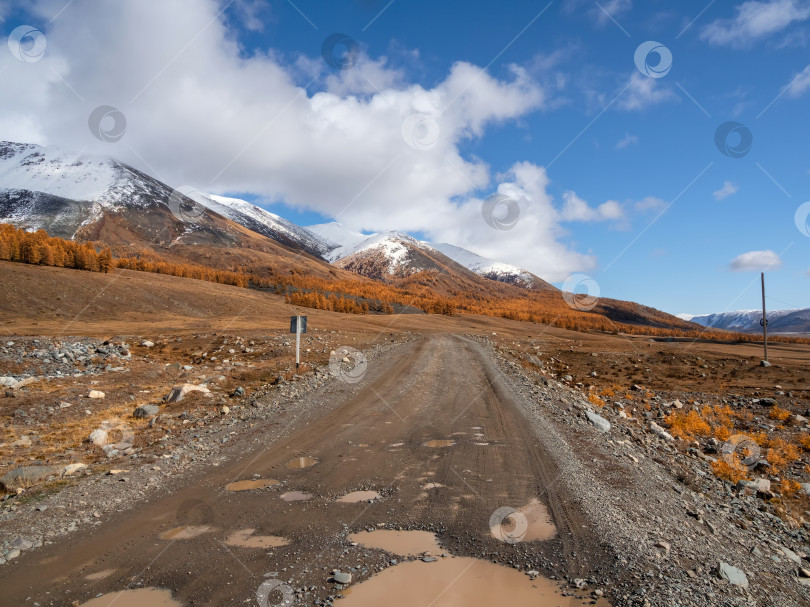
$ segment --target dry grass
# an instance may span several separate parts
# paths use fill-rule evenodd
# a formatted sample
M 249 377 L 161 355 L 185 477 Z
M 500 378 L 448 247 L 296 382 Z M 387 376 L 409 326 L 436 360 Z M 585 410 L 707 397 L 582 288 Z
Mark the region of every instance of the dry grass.
M 729 464 L 726 459 L 721 459 L 712 463 L 711 466 L 712 470 L 716 476 L 729 482 L 736 483 L 741 480 L 747 479 L 747 469 L 736 457 L 732 460 L 734 464 Z

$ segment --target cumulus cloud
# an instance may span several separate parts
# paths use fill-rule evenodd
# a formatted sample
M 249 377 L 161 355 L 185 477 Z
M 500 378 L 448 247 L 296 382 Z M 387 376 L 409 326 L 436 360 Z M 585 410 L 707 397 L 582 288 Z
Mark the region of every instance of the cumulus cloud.
M 716 20 L 702 29 L 700 37 L 713 45 L 744 46 L 778 32 L 786 28 L 794 22 L 800 22 L 810 18 L 810 5 L 798 0 L 775 0 L 765 1 L 749 0 L 736 7 L 736 14 L 733 18 Z
M 627 132 L 624 137 L 618 141 L 615 147 L 618 150 L 624 149 L 630 146 L 638 143 L 639 139 L 636 135 L 633 135 Z
M 737 272 L 777 270 L 781 267 L 782 261 L 778 254 L 771 250 L 763 250 L 759 251 L 753 251 L 742 254 L 736 257 L 731 261 L 730 270 Z
M 804 94 L 810 87 L 810 64 L 800 72 L 794 76 L 786 88 L 786 92 L 790 97 L 797 98 Z
M 264 200 L 316 211 L 356 230 L 379 231 L 394 229 L 423 233 L 433 240 L 465 246 L 482 255 L 518 264 L 548 279 L 560 280 L 572 272 L 593 269 L 595 258 L 575 251 L 560 221 L 604 221 L 622 216 L 619 203 L 605 203 L 580 215 L 558 209 L 546 189 L 548 178 L 543 167 L 517 161 L 503 178 L 494 181 L 485 160 L 461 154 L 460 146 L 498 125 L 550 107 L 549 92 L 524 67 L 513 65 L 498 77 L 468 62 L 452 64 L 445 77 L 430 87 L 411 82 L 384 57 L 370 58 L 362 49 L 355 67 L 336 71 L 319 58 L 320 47 L 298 57 L 282 56 L 272 49 L 247 53 L 214 0 L 163 0 L 157 4 L 128 0 L 99 4 L 90 0 L 77 0 L 44 30 L 48 41 L 47 54 L 37 63 L 22 63 L 0 53 L 4 79 L 16 85 L 0 89 L 0 138 L 63 146 L 117 157 L 176 187 L 187 185 L 217 194 L 253 194 Z M 494 231 L 481 216 L 482 197 L 495 190 L 519 202 L 521 218 L 511 231 Z M 89 114 L 99 105 L 113 105 L 126 116 L 127 132 L 118 143 L 102 143 L 87 127 Z M 234 14 L 255 29 L 267 3 L 245 0 Z M 57 0 L 39 0 L 31 5 L 45 23 L 65 5 Z
M 618 220 L 624 218 L 624 213 L 620 203 L 611 200 L 601 204 L 595 208 L 588 205 L 588 203 L 579 197 L 573 191 L 566 191 L 563 195 L 563 199 L 564 203 L 561 210 L 560 216 L 563 221 L 582 221 L 589 222 L 611 220 Z
M 714 200 L 722 200 L 734 194 L 739 190 L 738 186 L 733 183 L 729 181 L 724 181 L 723 186 L 718 190 L 713 192 Z
M 663 85 L 659 79 L 645 77 L 640 72 L 634 72 L 626 84 L 626 89 L 617 103 L 618 108 L 626 110 L 642 110 L 657 104 L 673 99 L 677 99 L 677 95 Z

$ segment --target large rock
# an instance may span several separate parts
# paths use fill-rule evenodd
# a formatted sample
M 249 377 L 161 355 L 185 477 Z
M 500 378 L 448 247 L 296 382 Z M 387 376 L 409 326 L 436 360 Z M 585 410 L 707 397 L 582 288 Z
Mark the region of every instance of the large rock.
M 197 391 L 205 393 L 210 393 L 210 390 L 204 386 L 191 384 L 185 383 L 187 384 L 179 384 L 174 386 L 165 398 L 166 402 L 177 402 L 182 401 L 186 394 L 190 392 Z
M 154 416 L 158 414 L 160 410 L 158 406 L 154 405 L 142 405 L 134 409 L 133 416 L 137 418 L 149 418 Z
M 11 377 L 3 376 L 5 377 L 0 377 L 0 386 L 8 387 L 12 388 L 16 386 L 18 382 L 15 378 Z
M 89 439 L 91 443 L 97 446 L 103 446 L 107 443 L 108 437 L 108 433 L 104 430 L 100 429 L 96 429 L 89 435 Z
M 602 432 L 606 433 L 610 430 L 611 424 L 604 418 L 600 416 L 595 413 L 586 410 L 585 414 L 588 419 L 596 428 Z
M 650 422 L 650 427 L 652 431 L 660 437 L 668 441 L 673 441 L 674 437 L 669 433 L 665 429 L 654 422 Z
M 79 471 L 87 468 L 87 465 L 83 463 L 74 463 L 66 465 L 62 468 L 61 473 L 64 476 L 69 476 Z
M 47 477 L 60 474 L 62 468 L 55 466 L 39 465 L 41 466 L 22 466 L 8 472 L 0 479 L 0 484 L 7 490 L 13 491 L 17 488 L 26 488 L 31 486 L 46 479 Z
M 723 562 L 720 562 L 718 566 L 718 575 L 723 579 L 727 580 L 730 584 L 746 588 L 748 587 L 748 581 L 747 577 L 743 571 L 733 566 Z
M 91 390 L 88 395 L 89 398 L 94 399 L 104 399 L 106 395 L 105 394 L 104 392 L 96 390 Z

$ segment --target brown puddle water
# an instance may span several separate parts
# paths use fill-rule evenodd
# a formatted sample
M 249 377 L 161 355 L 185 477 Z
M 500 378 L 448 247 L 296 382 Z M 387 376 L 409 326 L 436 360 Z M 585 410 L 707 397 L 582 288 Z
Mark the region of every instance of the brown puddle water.
M 255 479 L 253 480 L 245 480 L 233 482 L 226 485 L 225 490 L 233 492 L 267 488 L 279 484 L 279 481 L 274 479 Z
M 198 536 L 212 531 L 211 527 L 207 525 L 197 526 L 192 526 L 188 525 L 174 528 L 164 532 L 159 535 L 159 538 L 163 540 L 182 540 L 191 539 Z
M 539 499 L 534 498 L 525 506 L 516 510 L 523 517 L 517 517 L 513 515 L 504 518 L 500 525 L 493 526 L 490 530 L 494 537 L 503 541 L 510 541 L 506 538 L 512 538 L 518 541 L 541 541 L 549 539 L 556 535 L 556 528 L 546 508 Z
M 171 591 L 148 588 L 127 590 L 104 595 L 93 599 L 81 605 L 80 607 L 180 607 L 182 604 L 172 599 Z
M 289 540 L 283 537 L 277 536 L 253 536 L 256 530 L 251 528 L 235 532 L 228 536 L 225 541 L 227 545 L 251 548 L 265 548 L 285 546 L 289 544 Z
M 428 447 L 434 448 L 447 447 L 454 446 L 456 443 L 452 440 L 443 439 L 445 440 L 433 440 L 423 443 L 423 446 Z
M 311 499 L 313 496 L 313 494 L 300 491 L 290 491 L 283 493 L 280 497 L 283 501 L 287 502 L 304 501 Z
M 381 496 L 377 491 L 355 491 L 338 498 L 336 501 L 340 503 L 355 503 L 364 502 L 380 498 Z
M 351 588 L 340 604 L 345 607 L 377 607 L 382 604 L 388 607 L 411 607 L 417 605 L 429 605 L 433 607 L 490 607 L 494 605 L 508 605 L 512 607 L 578 607 L 584 605 L 587 597 L 569 597 L 563 596 L 559 585 L 542 577 L 531 580 L 522 572 L 485 561 L 466 557 L 450 557 L 431 563 L 412 561 L 394 566 Z M 597 605 L 609 607 L 608 602 L 600 601 Z
M 405 531 L 382 529 L 372 531 L 365 531 L 349 534 L 349 540 L 370 548 L 378 548 L 402 557 L 421 555 L 426 552 L 437 553 L 443 552 L 434 533 L 419 530 Z
M 291 460 L 286 463 L 286 467 L 290 469 L 301 469 L 313 466 L 319 461 L 315 458 L 306 456 L 307 457 L 301 457 L 295 458 Z

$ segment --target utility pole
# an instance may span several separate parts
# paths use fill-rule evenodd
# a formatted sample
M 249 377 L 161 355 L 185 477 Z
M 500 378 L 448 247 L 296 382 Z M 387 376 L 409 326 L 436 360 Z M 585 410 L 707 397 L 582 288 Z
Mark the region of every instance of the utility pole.
M 763 362 L 767 364 L 768 363 L 767 342 L 767 319 L 766 312 L 765 291 L 765 287 L 764 272 L 761 272 L 762 298 L 762 315 L 761 324 L 763 328 L 764 361 Z

